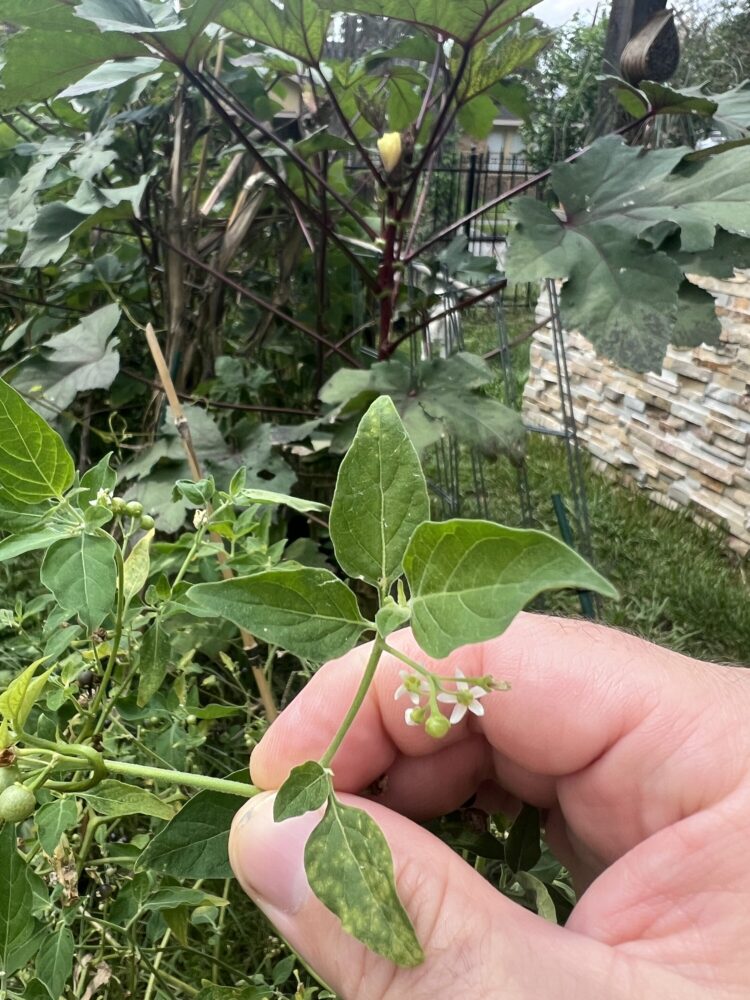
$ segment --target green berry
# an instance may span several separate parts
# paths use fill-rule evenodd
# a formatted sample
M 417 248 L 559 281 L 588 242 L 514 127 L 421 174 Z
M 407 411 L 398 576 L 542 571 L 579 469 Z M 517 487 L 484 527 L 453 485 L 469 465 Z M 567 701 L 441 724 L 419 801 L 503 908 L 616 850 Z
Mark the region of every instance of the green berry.
M 21 779 L 21 773 L 17 765 L 11 763 L 11 765 L 0 767 L 0 793 Z
M 122 498 L 118 497 L 113 497 L 111 503 L 110 508 L 115 515 L 122 514 L 125 510 L 126 506 L 126 502 Z
M 143 505 L 137 501 L 131 501 L 125 504 L 124 512 L 127 516 L 133 518 L 141 518 L 144 512 Z
M 21 822 L 32 815 L 36 807 L 36 798 L 31 789 L 17 782 L 5 789 L 0 795 L 0 819 L 13 823 Z
M 155 520 L 151 515 L 147 514 L 143 514 L 141 518 L 140 526 L 142 529 L 147 531 L 155 527 Z
M 450 723 L 448 719 L 441 714 L 434 714 L 430 716 L 425 725 L 425 730 L 432 738 L 439 739 L 446 735 L 450 728 Z

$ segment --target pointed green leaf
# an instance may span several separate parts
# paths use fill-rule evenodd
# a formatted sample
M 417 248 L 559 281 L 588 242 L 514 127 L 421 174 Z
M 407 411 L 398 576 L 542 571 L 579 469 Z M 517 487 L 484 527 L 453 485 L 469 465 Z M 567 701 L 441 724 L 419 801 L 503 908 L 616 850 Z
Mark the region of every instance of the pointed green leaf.
M 151 870 L 182 878 L 232 878 L 232 872 L 228 859 L 228 843 L 231 824 L 238 807 L 238 797 L 211 791 L 201 791 L 187 802 L 167 826 L 155 836 L 138 858 L 136 865 L 137 870 Z
M 0 716 L 11 721 L 15 728 L 22 729 L 32 709 L 43 692 L 48 678 L 53 668 L 49 669 L 40 675 L 36 675 L 37 670 L 46 657 L 35 661 L 13 680 L 0 696 Z
M 3 490 L 16 500 L 25 503 L 37 503 L 53 497 L 60 497 L 73 481 L 74 465 L 61 438 L 6 382 L 0 379 L 0 478 Z
M 83 0 L 76 8 L 77 17 L 93 22 L 102 32 L 115 31 L 134 34 L 150 33 L 175 30 L 182 26 L 173 5 L 167 3 L 151 2 L 147 0 Z
M 276 794 L 273 812 L 275 823 L 319 809 L 325 802 L 331 790 L 331 780 L 329 772 L 316 762 L 309 761 L 301 765 L 294 767 Z
M 66 925 L 62 924 L 40 950 L 36 962 L 36 974 L 38 978 L 47 988 L 52 997 L 61 997 L 72 972 L 75 943 L 72 932 Z
M 404 566 L 411 594 L 413 632 L 422 649 L 430 656 L 444 657 L 460 646 L 489 639 L 501 634 L 529 601 L 546 590 L 570 588 L 588 590 L 616 598 L 618 592 L 576 553 L 555 538 L 540 531 L 508 528 L 491 522 L 456 519 L 439 523 L 425 523 L 415 531 L 404 559 Z
M 171 651 L 171 639 L 165 628 L 162 619 L 157 616 L 144 632 L 139 653 L 139 681 L 137 702 L 140 707 L 145 707 L 161 686 L 169 667 Z
M 27 959 L 27 947 L 34 938 L 36 925 L 31 913 L 32 891 L 26 876 L 26 866 L 16 847 L 16 829 L 13 823 L 5 823 L 0 826 L 0 982 L 4 982 L 6 976 L 11 976 Z
M 124 597 L 127 604 L 139 593 L 144 586 L 148 578 L 150 567 L 150 546 L 154 536 L 154 531 L 152 527 L 135 545 L 124 562 Z
M 539 808 L 524 804 L 512 825 L 505 843 L 505 858 L 506 862 L 513 872 L 532 869 L 541 857 L 540 822 Z
M 401 573 L 404 550 L 415 528 L 429 517 L 429 502 L 425 480 L 416 451 L 390 398 L 382 395 L 370 407 L 360 423 L 353 442 L 340 467 L 329 520 L 329 529 L 338 562 L 349 576 L 363 579 L 385 590 Z
M 242 489 L 232 496 L 236 504 L 282 505 L 303 513 L 312 511 L 325 512 L 330 508 L 325 504 L 267 490 L 257 489 Z
M 115 779 L 106 779 L 91 789 L 80 794 L 96 812 L 105 817 L 118 817 L 138 814 L 166 820 L 172 819 L 174 812 L 173 808 L 161 800 L 156 795 L 137 786 L 128 784 Z
M 116 594 L 117 576 L 115 558 L 116 543 L 110 536 L 82 534 L 76 537 L 58 541 L 47 551 L 40 572 L 41 583 L 51 591 L 62 608 L 71 614 L 76 613 L 90 633 L 96 630 L 113 608 Z
M 331 798 L 324 817 L 308 839 L 305 849 L 305 868 L 311 888 L 321 901 L 340 919 L 344 929 L 374 951 L 402 967 L 413 967 L 423 961 L 424 956 L 409 918 L 398 897 L 390 848 L 380 828 L 366 812 L 342 804 Z
M 78 506 L 83 507 L 96 499 L 99 490 L 105 490 L 112 494 L 117 484 L 117 474 L 110 464 L 112 453 L 109 452 L 94 466 L 84 473 L 80 480 L 81 492 L 75 496 L 74 501 Z
M 7 561 L 27 552 L 47 548 L 62 537 L 59 527 L 49 526 L 42 527 L 23 532 L 3 539 L 0 543 L 0 562 Z
M 56 799 L 41 806 L 36 812 L 34 816 L 38 839 L 43 851 L 50 857 L 58 845 L 64 832 L 74 826 L 77 820 L 78 811 L 74 797 L 67 796 Z
M 276 644 L 298 656 L 320 662 L 339 656 L 354 646 L 367 624 L 360 614 L 355 596 L 344 583 L 327 570 L 303 567 L 265 571 L 251 576 L 192 586 L 188 592 L 189 599 L 196 606 L 227 619 L 265 641 Z

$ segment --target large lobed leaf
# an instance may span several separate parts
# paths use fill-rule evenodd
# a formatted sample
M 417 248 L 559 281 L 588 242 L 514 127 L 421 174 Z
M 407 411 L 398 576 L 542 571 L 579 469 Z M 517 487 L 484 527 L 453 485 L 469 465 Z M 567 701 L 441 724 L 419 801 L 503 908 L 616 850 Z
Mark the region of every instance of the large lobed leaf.
M 327 34 L 330 17 L 314 0 L 288 0 L 281 6 L 265 0 L 236 0 L 216 18 L 221 25 L 245 37 L 280 50 L 308 64 L 315 64 L 320 59 Z
M 352 445 L 341 463 L 330 513 L 329 528 L 338 563 L 350 577 L 361 578 L 385 591 L 401 573 L 403 555 L 414 528 L 429 517 L 429 502 L 425 480 L 416 451 L 390 398 L 382 395 L 370 407 L 360 423 Z
M 551 181 L 563 207 L 560 214 L 531 199 L 520 199 L 513 205 L 517 226 L 511 242 L 507 273 L 513 281 L 534 281 L 544 278 L 564 278 L 561 302 L 563 321 L 567 327 L 580 329 L 607 357 L 638 370 L 660 369 L 669 340 L 685 343 L 716 342 L 720 329 L 706 295 L 684 285 L 683 273 L 726 274 L 728 263 L 750 262 L 750 148 L 736 148 L 701 162 L 686 162 L 687 149 L 643 150 L 625 146 L 618 138 L 610 137 L 597 142 L 574 163 L 556 165 Z
M 444 657 L 460 646 L 489 639 L 501 634 L 527 603 L 546 590 L 569 588 L 594 591 L 609 597 L 617 597 L 617 591 L 574 551 L 551 536 L 539 531 L 509 528 L 486 521 L 457 519 L 439 523 L 426 522 L 415 531 L 404 558 L 404 568 L 411 592 L 412 628 L 419 645 L 429 656 Z

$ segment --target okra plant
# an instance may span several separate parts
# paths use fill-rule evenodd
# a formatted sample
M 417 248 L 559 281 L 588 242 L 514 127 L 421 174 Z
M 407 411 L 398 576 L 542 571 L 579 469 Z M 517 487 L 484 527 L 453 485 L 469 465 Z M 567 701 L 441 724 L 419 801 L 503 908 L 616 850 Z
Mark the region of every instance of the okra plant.
M 404 700 L 404 725 L 422 726 L 438 740 L 468 712 L 482 715 L 485 698 L 502 697 L 503 684 L 487 677 L 446 676 L 403 654 L 388 641 L 394 631 L 408 625 L 426 656 L 439 660 L 461 646 L 498 636 L 526 604 L 546 589 L 576 588 L 616 597 L 613 587 L 573 551 L 549 535 L 478 520 L 431 521 L 427 486 L 420 461 L 389 396 L 373 400 L 340 467 L 327 525 L 341 573 L 283 558 L 284 542 L 272 543 L 267 529 L 273 504 L 320 513 L 323 505 L 244 487 L 244 469 L 221 491 L 211 479 L 175 484 L 180 495 L 195 507 L 194 530 L 174 542 L 156 542 L 150 514 L 116 496 L 117 478 L 107 458 L 79 478 L 62 440 L 13 389 L 0 381 L 0 501 L 15 530 L 0 542 L 0 560 L 44 549 L 40 581 L 50 596 L 44 644 L 31 663 L 22 665 L 0 694 L 0 807 L 3 875 L 14 902 L 0 907 L 1 996 L 56 996 L 72 961 L 72 935 L 66 910 L 74 890 L 65 871 L 85 871 L 108 823 L 139 812 L 163 826 L 122 853 L 140 881 L 140 894 L 106 915 L 107 927 L 129 919 L 144 906 L 159 910 L 179 938 L 178 907 L 220 908 L 227 900 L 173 883 L 176 878 L 227 878 L 226 833 L 239 799 L 257 792 L 240 774 L 220 777 L 170 765 L 176 730 L 168 725 L 161 743 L 143 737 L 153 716 L 166 712 L 193 726 L 222 716 L 226 706 L 200 704 L 192 685 L 200 672 L 193 651 L 181 652 L 180 633 L 201 622 L 207 635 L 237 626 L 247 649 L 254 642 L 316 664 L 341 655 L 367 637 L 372 641 L 359 688 L 329 747 L 319 759 L 299 763 L 278 791 L 273 812 L 277 823 L 317 809 L 322 815 L 306 845 L 305 864 L 311 888 L 351 934 L 398 965 L 415 966 L 424 956 L 398 895 L 388 843 L 369 814 L 340 802 L 335 791 L 336 755 L 371 686 L 384 653 L 402 660 L 401 683 L 393 695 Z M 358 594 L 371 587 L 376 613 L 369 618 L 345 578 L 355 581 Z M 74 848 L 68 836 L 82 808 L 88 815 L 82 842 Z M 52 897 L 33 864 L 47 860 Z M 52 930 L 42 915 L 63 899 Z M 49 965 L 52 944 L 59 960 Z

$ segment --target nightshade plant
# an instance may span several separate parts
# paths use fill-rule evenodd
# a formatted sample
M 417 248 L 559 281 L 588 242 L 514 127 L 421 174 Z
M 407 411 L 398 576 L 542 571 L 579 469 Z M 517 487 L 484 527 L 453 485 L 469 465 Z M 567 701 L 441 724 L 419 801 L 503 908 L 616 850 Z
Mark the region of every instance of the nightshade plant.
M 397 894 L 390 851 L 381 831 L 367 813 L 339 802 L 334 790 L 335 756 L 368 691 L 384 652 L 403 660 L 402 685 L 394 694 L 408 701 L 404 724 L 422 725 L 437 739 L 468 710 L 481 715 L 483 698 L 505 687 L 491 678 L 436 674 L 390 645 L 390 634 L 408 623 L 425 654 L 440 659 L 462 645 L 498 636 L 529 601 L 545 590 L 577 587 L 616 597 L 614 589 L 573 551 L 543 532 L 513 529 L 485 521 L 431 521 L 427 488 L 417 453 L 390 398 L 381 395 L 367 409 L 340 469 L 328 524 L 338 563 L 346 575 L 373 588 L 379 608 L 371 621 L 363 613 L 353 590 L 331 570 L 280 561 L 269 549 L 255 571 L 190 585 L 184 579 L 205 546 L 211 556 L 242 566 L 235 544 L 252 517 L 269 503 L 321 509 L 297 498 L 245 488 L 242 469 L 223 492 L 209 480 L 177 483 L 177 489 L 198 507 L 195 532 L 171 583 L 162 576 L 149 586 L 153 527 L 140 508 L 113 496 L 115 477 L 106 460 L 79 479 L 61 439 L 10 387 L 0 381 L 0 469 L 3 504 L 14 509 L 22 530 L 0 542 L 0 558 L 45 548 L 40 578 L 57 603 L 48 618 L 69 626 L 52 634 L 43 655 L 17 675 L 0 696 L 0 773 L 6 786 L 0 797 L 3 878 L 12 891 L 0 908 L 1 986 L 11 998 L 23 995 L 13 979 L 36 955 L 37 996 L 57 996 L 72 958 L 72 934 L 64 918 L 51 936 L 32 913 L 31 894 L 41 880 L 26 869 L 16 849 L 16 835 L 36 836 L 41 853 L 56 860 L 58 885 L 65 892 L 66 831 L 74 824 L 78 799 L 105 818 L 140 812 L 168 822 L 134 860 L 136 872 L 207 878 L 226 876 L 226 830 L 237 800 L 258 791 L 236 777 L 221 778 L 130 761 L 134 747 L 105 728 L 116 708 L 124 720 L 135 717 L 165 682 L 174 621 L 223 619 L 272 646 L 318 663 L 345 653 L 367 635 L 374 637 L 357 694 L 323 757 L 294 768 L 275 799 L 276 821 L 325 809 L 306 845 L 305 862 L 311 888 L 351 934 L 394 963 L 409 967 L 422 961 L 422 951 Z M 91 700 L 70 695 L 69 652 L 77 645 L 90 646 L 99 682 Z M 169 903 L 217 900 L 199 890 L 170 886 L 159 890 Z M 177 797 L 167 800 L 124 778 L 174 787 Z M 98 824 L 92 819 L 80 850 L 83 866 Z M 185 787 L 203 789 L 175 813 Z M 50 970 L 44 942 L 62 958 Z M 454 705 L 449 719 L 442 713 L 440 702 Z

